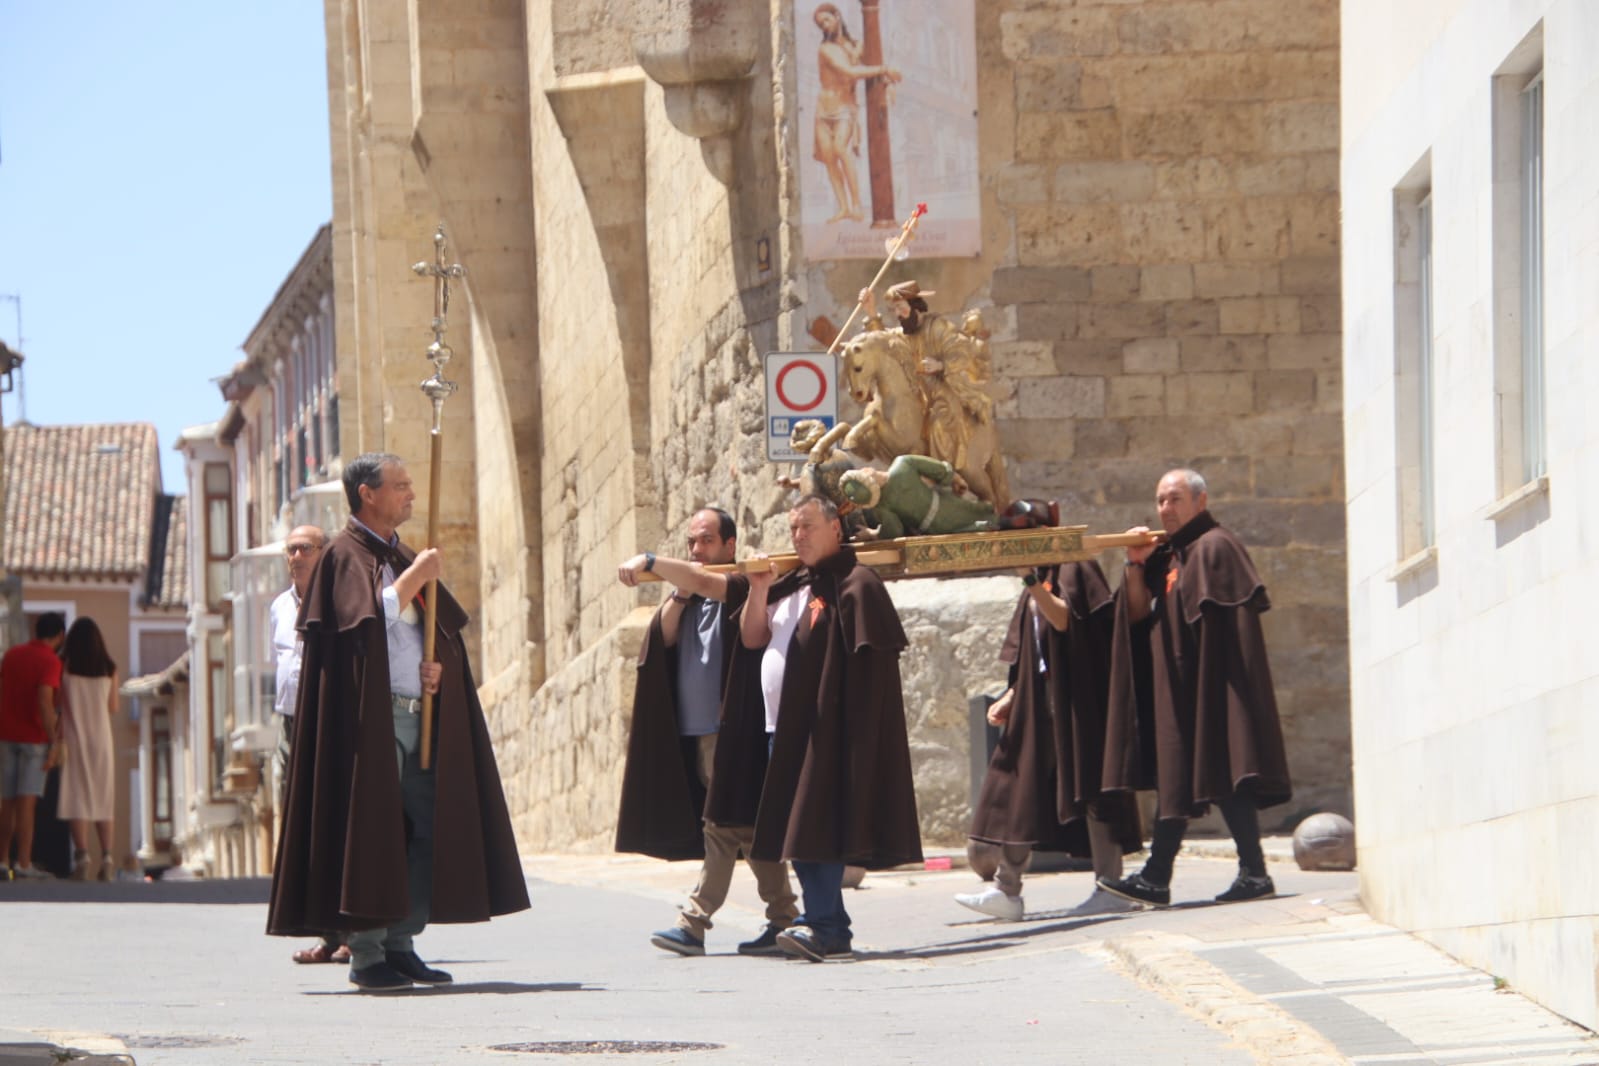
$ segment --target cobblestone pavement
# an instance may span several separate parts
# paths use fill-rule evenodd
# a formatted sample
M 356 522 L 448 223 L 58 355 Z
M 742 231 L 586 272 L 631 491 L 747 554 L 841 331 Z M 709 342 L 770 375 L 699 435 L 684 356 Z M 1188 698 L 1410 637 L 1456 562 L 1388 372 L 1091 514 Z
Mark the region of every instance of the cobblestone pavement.
M 1026 883 L 1027 917 L 1015 923 L 980 918 L 950 899 L 978 882 L 963 869 L 872 873 L 846 900 L 855 921 L 857 960 L 819 965 L 738 956 L 733 948 L 762 927 L 753 881 L 742 870 L 702 958 L 679 958 L 649 946 L 649 932 L 670 925 L 697 867 L 623 856 L 539 856 L 528 861 L 534 908 L 482 926 L 433 926 L 417 944 L 426 959 L 455 973 L 456 985 L 391 997 L 357 995 L 338 966 L 295 966 L 287 957 L 297 943 L 263 936 L 265 884 L 259 881 L 174 884 L 0 884 L 0 939 L 9 962 L 0 973 L 0 1066 L 49 1062 L 59 1046 L 99 1052 L 95 1061 L 182 1066 L 295 1063 L 408 1064 L 551 1062 L 779 1063 L 823 1059 L 838 1063 L 1010 1063 L 1287 1064 L 1599 1064 L 1599 1040 L 1421 942 L 1368 919 L 1358 904 L 1353 873 L 1302 873 L 1290 864 L 1274 863 L 1280 898 L 1229 907 L 1208 904 L 1233 876 L 1231 858 L 1201 845 L 1178 861 L 1172 909 L 1080 920 L 1067 913 L 1092 887 L 1087 872 L 1034 873 Z M 646 1050 L 628 1041 L 719 1047 Z M 495 1049 L 559 1044 L 552 1053 Z M 603 1051 L 575 1058 L 581 1044 Z

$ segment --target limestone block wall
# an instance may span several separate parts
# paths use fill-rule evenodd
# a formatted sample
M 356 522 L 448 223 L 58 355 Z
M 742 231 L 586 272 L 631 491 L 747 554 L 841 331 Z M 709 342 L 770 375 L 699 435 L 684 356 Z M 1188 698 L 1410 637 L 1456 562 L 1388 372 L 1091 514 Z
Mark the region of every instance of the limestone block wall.
M 871 265 L 807 263 L 797 233 L 796 168 L 818 165 L 799 149 L 791 66 L 793 0 L 768 0 L 751 49 L 747 13 L 703 0 L 682 4 L 485 0 L 464 6 L 328 0 L 335 151 L 335 266 L 345 439 L 359 443 L 422 441 L 405 413 L 422 366 L 386 354 L 421 349 L 431 301 L 409 272 L 439 216 L 451 225 L 471 266 L 472 337 L 452 333 L 463 359 L 462 446 L 446 498 L 452 537 L 488 624 L 481 659 L 486 697 L 536 691 L 528 704 L 495 710 L 495 731 L 513 751 L 521 824 L 565 827 L 570 841 L 604 839 L 611 783 L 583 774 L 593 825 L 534 779 L 565 774 L 566 738 L 582 725 L 600 744 L 626 703 L 612 681 L 632 675 L 630 661 L 601 670 L 591 659 L 658 591 L 630 592 L 614 582 L 615 563 L 642 548 L 676 549 L 690 512 L 714 501 L 739 518 L 745 548 L 786 548 L 785 504 L 761 445 L 761 352 L 806 347 L 818 316 L 842 323 Z M 1348 808 L 1339 347 L 1337 4 L 1332 0 L 1149 0 L 1145 3 L 982 0 L 977 6 L 984 253 L 968 260 L 912 261 L 895 273 L 939 290 L 938 310 L 982 306 L 994 339 L 999 414 L 1015 493 L 1061 498 L 1069 519 L 1109 531 L 1153 518 L 1153 484 L 1169 464 L 1196 464 L 1212 479 L 1214 511 L 1249 540 L 1278 606 L 1267 618 L 1301 808 Z M 919 720 L 917 777 L 956 797 L 966 761 L 946 707 Z M 636 35 L 661 21 L 719 50 L 705 96 L 662 81 L 694 76 L 702 51 L 663 64 L 671 32 L 640 53 Z M 968 689 L 987 653 L 973 645 L 957 678 L 931 660 L 920 705 L 943 707 L 933 690 Z M 954 799 L 934 798 L 930 838 L 961 822 Z M 952 608 L 937 623 L 963 634 L 961 612 Z
M 330 106 L 333 129 L 334 263 L 341 434 L 346 456 L 372 450 L 393 451 L 405 459 L 419 493 L 415 516 L 401 534 L 414 546 L 425 542 L 432 411 L 416 384 L 433 369 L 425 357 L 434 298 L 432 283 L 412 274 L 411 263 L 434 259 L 432 233 L 442 219 L 450 236 L 449 259 L 468 264 L 469 280 L 454 287 L 448 341 L 456 356 L 445 373 L 461 387 L 446 405 L 439 544 L 444 550 L 451 589 L 477 620 L 466 636 L 479 670 L 493 677 L 508 669 L 536 676 L 525 639 L 480 644 L 486 630 L 538 632 L 540 619 L 521 586 L 539 579 L 538 563 L 525 551 L 526 498 L 538 482 L 513 456 L 536 450 L 537 385 L 526 368 L 533 364 L 530 184 L 527 174 L 527 91 L 520 45 L 521 12 L 515 0 L 495 0 L 449 11 L 392 0 L 328 0 Z M 494 376 L 484 402 L 490 424 L 508 425 L 510 433 L 478 433 L 476 377 L 485 371 Z M 484 472 L 517 475 L 491 487 L 478 478 Z M 512 534 L 498 540 L 477 535 L 484 524 Z M 498 448 L 498 455 L 479 456 L 480 443 Z
M 642 549 L 684 552 L 679 540 L 691 511 L 712 501 L 729 507 L 753 533 L 770 508 L 754 508 L 743 486 L 760 485 L 755 498 L 767 499 L 765 460 L 750 451 L 762 417 L 757 351 L 769 348 L 775 309 L 775 273 L 745 267 L 754 243 L 744 232 L 760 225 L 761 174 L 776 176 L 769 131 L 749 123 L 726 148 L 743 162 L 742 181 L 732 190 L 710 169 L 699 141 L 676 128 L 666 113 L 664 90 L 635 67 L 616 64 L 618 18 L 593 5 L 529 5 L 529 42 L 538 251 L 542 410 L 542 541 L 547 681 L 536 693 L 515 749 L 527 758 L 513 763 L 519 828 L 536 847 L 609 846 L 631 701 L 638 608 L 658 603 L 659 589 L 631 592 L 615 582 L 616 563 Z M 581 733 L 606 774 L 571 773 L 568 740 Z M 749 107 L 757 114 L 768 91 L 751 80 Z
M 1013 577 L 978 578 L 899 581 L 889 583 L 889 590 L 910 643 L 900 663 L 918 809 L 924 844 L 931 846 L 963 846 L 970 823 L 971 786 L 969 697 L 984 694 L 998 696 L 1004 691 L 1008 668 L 997 661 L 1022 585 Z
M 520 847 L 533 851 L 608 851 L 613 845 L 637 660 L 652 611 L 639 608 L 583 653 L 566 663 L 533 695 L 525 728 L 503 728 L 507 716 L 502 710 L 496 727 L 496 756 Z
M 1591 489 L 1599 436 L 1593 398 L 1599 319 L 1592 296 L 1599 273 L 1599 221 L 1592 192 L 1599 79 L 1589 58 L 1599 43 L 1599 11 L 1579 0 L 1519 4 L 1418 2 L 1398 27 L 1379 2 L 1345 4 L 1348 55 L 1386 55 L 1380 77 L 1348 79 L 1353 121 L 1344 131 L 1349 573 L 1357 839 L 1362 899 L 1375 917 L 1416 933 L 1588 1028 L 1599 1028 L 1599 928 L 1591 898 L 1599 863 L 1581 843 L 1598 817 L 1599 682 L 1585 626 L 1574 624 L 1599 592 L 1599 513 Z M 1524 485 L 1501 482 L 1503 396 L 1505 353 L 1489 324 L 1507 311 L 1502 279 L 1522 277 L 1519 240 L 1504 240 L 1504 214 L 1488 213 L 1508 178 L 1493 149 L 1510 132 L 1509 156 L 1520 156 L 1519 131 L 1497 126 L 1495 99 L 1541 69 L 1543 80 L 1544 380 L 1547 481 Z M 1423 159 L 1434 210 L 1435 555 L 1401 567 L 1400 441 L 1418 420 L 1403 396 L 1399 335 L 1409 316 L 1399 296 L 1395 248 L 1408 238 L 1395 218 L 1395 186 Z
M 1014 495 L 1059 498 L 1067 520 L 1109 532 L 1156 521 L 1153 486 L 1170 465 L 1193 465 L 1208 477 L 1214 515 L 1244 536 L 1272 594 L 1266 628 L 1296 788 L 1295 802 L 1268 815 L 1268 824 L 1318 808 L 1350 812 L 1340 354 L 1338 4 L 1333 0 L 1147 0 L 1143 3 L 1006 1 L 977 4 L 984 249 L 976 260 L 909 261 L 886 280 L 912 277 L 938 292 L 934 311 L 981 307 L 991 330 L 998 409 Z M 862 262 L 804 267 L 805 322 L 824 315 L 840 323 L 875 267 Z M 790 136 L 790 159 L 815 167 Z M 1120 561 L 1104 560 L 1114 581 Z

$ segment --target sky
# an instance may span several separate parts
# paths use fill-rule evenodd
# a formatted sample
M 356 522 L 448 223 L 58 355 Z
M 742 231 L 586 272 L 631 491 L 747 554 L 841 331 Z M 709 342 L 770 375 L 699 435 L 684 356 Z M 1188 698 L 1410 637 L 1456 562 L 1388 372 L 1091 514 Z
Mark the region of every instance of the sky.
M 214 381 L 244 356 L 240 347 L 320 225 L 332 216 L 325 38 L 322 0 L 173 0 L 144 4 L 42 0 L 0 0 L 0 338 L 26 356 L 21 392 L 2 397 L 5 425 L 18 421 L 20 398 L 33 425 L 149 421 L 159 430 L 165 491 L 183 492 L 182 459 L 173 447 L 181 429 L 220 418 L 225 405 Z

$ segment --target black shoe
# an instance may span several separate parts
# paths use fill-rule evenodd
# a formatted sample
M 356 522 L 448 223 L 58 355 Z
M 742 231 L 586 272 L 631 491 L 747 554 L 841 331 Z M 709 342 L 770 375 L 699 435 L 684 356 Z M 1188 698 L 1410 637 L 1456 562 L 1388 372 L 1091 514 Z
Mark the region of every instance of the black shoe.
M 650 940 L 653 945 L 664 950 L 687 956 L 703 956 L 705 953 L 704 940 L 678 926 L 651 934 Z
M 360 969 L 351 968 L 349 975 L 349 982 L 364 992 L 387 993 L 406 991 L 413 987 L 411 978 L 401 973 L 387 962 L 379 962 Z
M 1275 887 L 1269 875 L 1254 876 L 1241 872 L 1229 888 L 1215 897 L 1215 902 L 1226 903 L 1253 900 L 1275 896 Z
M 1141 872 L 1126 878 L 1114 880 L 1103 878 L 1098 879 L 1098 887 L 1116 896 L 1153 907 L 1166 907 L 1170 905 L 1170 886 L 1158 885 L 1144 878 Z
M 385 963 L 396 972 L 407 979 L 416 983 L 430 985 L 445 985 L 453 982 L 452 975 L 444 971 L 430 967 L 422 961 L 414 951 L 405 952 L 385 952 Z
M 780 956 L 784 954 L 782 949 L 778 944 L 778 936 L 783 930 L 776 926 L 769 924 L 757 938 L 739 944 L 737 950 L 739 954 L 753 956 Z
M 853 953 L 849 942 L 832 942 L 821 939 L 809 927 L 794 927 L 775 934 L 775 943 L 784 954 L 814 962 L 821 962 L 828 958 L 839 958 L 850 957 Z

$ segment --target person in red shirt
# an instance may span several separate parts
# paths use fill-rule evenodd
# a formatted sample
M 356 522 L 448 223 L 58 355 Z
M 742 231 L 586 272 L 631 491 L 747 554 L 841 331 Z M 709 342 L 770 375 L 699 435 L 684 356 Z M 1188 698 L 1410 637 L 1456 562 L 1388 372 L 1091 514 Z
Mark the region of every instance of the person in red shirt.
M 64 640 L 65 620 L 61 613 L 47 612 L 36 619 L 34 640 L 7 650 L 0 662 L 0 869 L 5 870 L 4 879 L 49 877 L 32 865 L 33 826 L 37 800 L 44 790 L 47 758 L 57 730 L 57 709 L 63 668 L 58 653 Z M 8 867 L 14 837 L 17 847 L 16 865 Z

